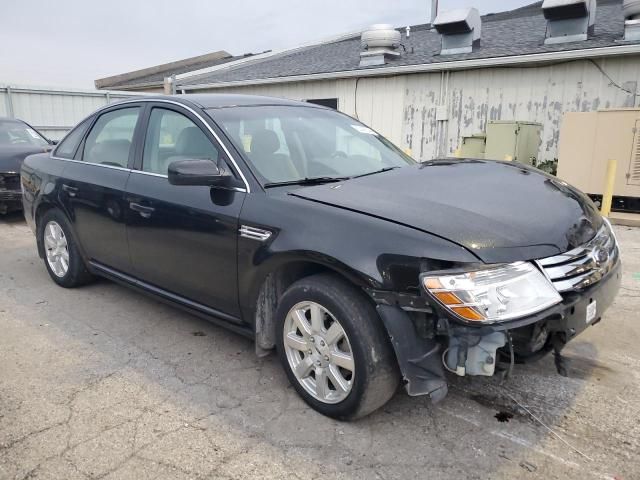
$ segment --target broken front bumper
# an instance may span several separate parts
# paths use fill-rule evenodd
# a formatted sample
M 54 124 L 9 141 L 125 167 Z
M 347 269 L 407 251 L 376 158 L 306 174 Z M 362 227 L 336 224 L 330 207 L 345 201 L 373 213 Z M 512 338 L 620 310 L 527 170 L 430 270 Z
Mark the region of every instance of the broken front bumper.
M 508 354 L 512 352 L 518 361 L 535 360 L 552 350 L 558 351 L 568 342 L 588 327 L 599 322 L 603 314 L 613 301 L 621 283 L 621 264 L 619 259 L 609 273 L 596 284 L 579 292 L 566 292 L 561 303 L 537 314 L 506 322 L 488 325 L 477 325 L 463 324 L 438 305 L 432 305 L 428 308 L 414 308 L 405 302 L 391 302 L 388 297 L 382 300 L 379 292 L 377 310 L 389 333 L 409 395 L 430 395 L 435 403 L 447 395 L 447 385 L 444 372 L 446 368 L 460 375 L 493 375 L 497 359 L 496 351 L 501 350 Z M 425 329 L 416 328 L 415 310 L 424 311 L 433 325 L 432 334 L 424 334 Z
M 9 173 L 0 173 L 0 213 L 6 213 L 9 211 L 17 210 L 21 208 L 22 193 L 20 186 L 20 179 L 19 174 Z

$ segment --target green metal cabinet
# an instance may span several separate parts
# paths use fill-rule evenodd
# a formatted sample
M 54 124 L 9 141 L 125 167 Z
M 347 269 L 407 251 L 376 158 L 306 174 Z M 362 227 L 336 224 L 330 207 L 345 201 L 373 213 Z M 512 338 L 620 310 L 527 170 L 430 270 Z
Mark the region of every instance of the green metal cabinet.
M 483 134 L 476 134 L 478 135 L 466 136 L 462 137 L 460 152 L 460 156 L 463 158 L 485 158 L 486 136 Z
M 486 141 L 485 158 L 497 160 L 512 160 L 536 166 L 541 139 L 540 138 L 542 128 L 541 124 L 536 123 L 512 121 L 491 121 L 487 123 L 486 134 Z

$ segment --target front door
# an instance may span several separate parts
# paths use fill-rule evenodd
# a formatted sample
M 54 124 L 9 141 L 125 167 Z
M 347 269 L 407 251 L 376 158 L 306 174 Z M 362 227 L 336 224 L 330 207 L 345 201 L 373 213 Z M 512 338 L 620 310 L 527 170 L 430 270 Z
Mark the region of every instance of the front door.
M 239 191 L 199 186 L 175 186 L 168 183 L 168 165 L 174 161 L 184 159 L 228 160 L 217 142 L 200 120 L 179 106 L 154 104 L 149 111 L 141 160 L 131 174 L 127 187 L 127 234 L 134 273 L 140 280 L 196 303 L 215 309 L 232 317 L 239 317 L 237 282 L 237 244 L 238 218 L 246 193 Z
M 133 159 L 135 131 L 141 116 L 142 106 L 128 106 L 111 110 L 101 114 L 94 123 L 79 149 L 74 160 L 68 162 L 63 172 L 62 201 L 73 224 L 81 246 L 89 260 L 126 273 L 131 268 L 129 257 L 124 216 L 124 197 L 125 187 L 130 174 L 129 161 Z

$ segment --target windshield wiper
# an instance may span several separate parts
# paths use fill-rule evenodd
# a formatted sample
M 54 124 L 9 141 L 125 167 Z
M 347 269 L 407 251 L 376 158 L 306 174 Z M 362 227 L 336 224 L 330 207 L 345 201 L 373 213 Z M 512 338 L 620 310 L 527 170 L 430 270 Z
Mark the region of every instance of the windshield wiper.
M 385 172 L 401 168 L 402 167 L 397 166 L 394 166 L 390 167 L 386 167 L 379 170 L 359 175 L 351 177 L 352 178 L 359 178 L 367 176 Z
M 307 177 L 300 179 L 287 181 L 277 182 L 272 182 L 264 184 L 264 188 L 270 188 L 282 186 L 299 185 L 317 185 L 327 183 L 338 182 L 349 179 L 351 177 L 334 177 L 324 176 L 322 177 Z

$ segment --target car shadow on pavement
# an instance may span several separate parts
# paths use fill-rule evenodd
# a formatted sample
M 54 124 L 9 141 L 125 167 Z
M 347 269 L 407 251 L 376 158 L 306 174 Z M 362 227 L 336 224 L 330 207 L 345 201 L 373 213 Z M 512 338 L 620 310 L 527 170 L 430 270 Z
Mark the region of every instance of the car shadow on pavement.
M 14 212 L 10 212 L 6 214 L 0 214 L 0 224 L 7 224 L 11 225 L 22 224 L 26 223 L 24 218 L 23 211 L 16 211 Z

